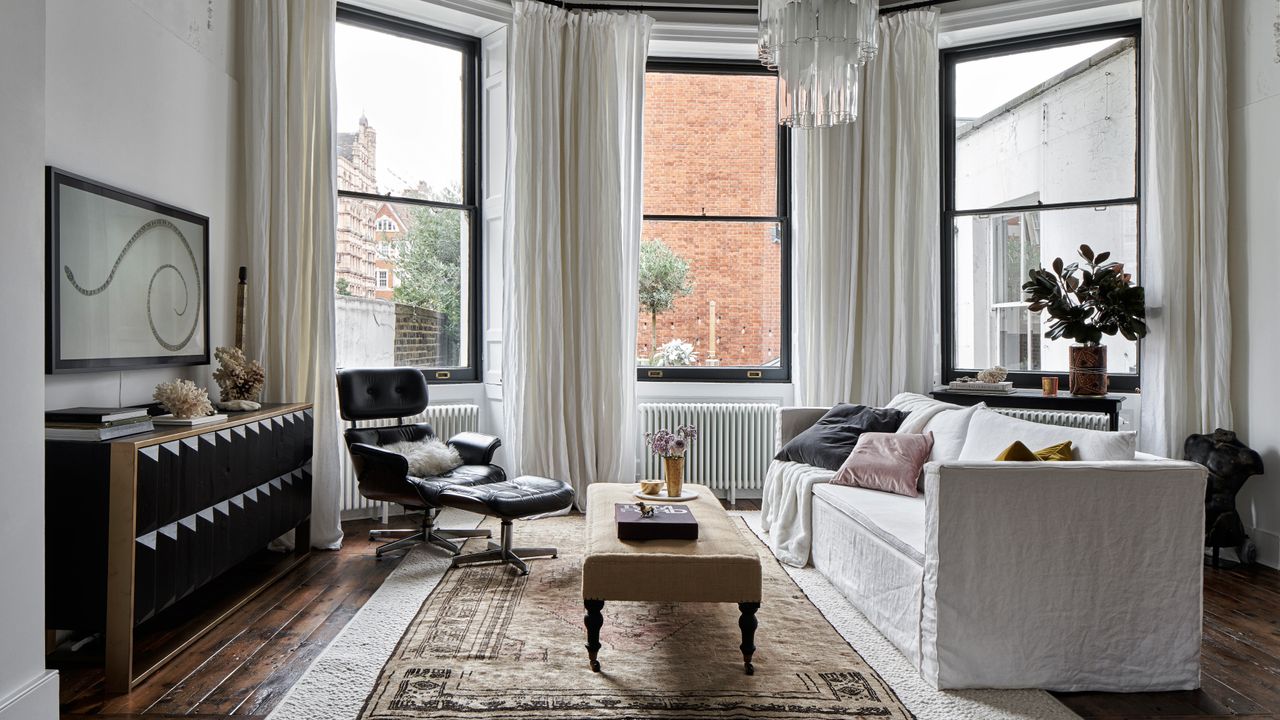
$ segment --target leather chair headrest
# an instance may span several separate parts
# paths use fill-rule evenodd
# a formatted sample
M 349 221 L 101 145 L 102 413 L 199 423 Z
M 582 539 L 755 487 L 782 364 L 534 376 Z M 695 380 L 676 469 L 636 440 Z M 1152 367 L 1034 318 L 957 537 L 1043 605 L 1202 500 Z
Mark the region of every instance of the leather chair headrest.
M 341 415 L 344 420 L 366 420 L 409 417 L 422 412 L 428 406 L 428 386 L 424 374 L 416 368 L 360 368 L 339 370 L 337 374 L 338 396 Z

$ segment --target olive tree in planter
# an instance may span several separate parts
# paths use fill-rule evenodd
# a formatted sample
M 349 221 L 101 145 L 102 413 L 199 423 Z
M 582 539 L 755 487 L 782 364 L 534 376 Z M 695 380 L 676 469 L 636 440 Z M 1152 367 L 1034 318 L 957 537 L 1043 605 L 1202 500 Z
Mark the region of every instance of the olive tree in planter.
M 1047 311 L 1052 319 L 1046 334 L 1050 339 L 1069 338 L 1077 343 L 1069 348 L 1070 392 L 1076 395 L 1104 395 L 1108 392 L 1107 349 L 1102 343 L 1103 336 L 1119 334 L 1132 342 L 1147 335 L 1144 288 L 1134 284 L 1121 263 L 1109 262 L 1110 252 L 1095 253 L 1088 245 L 1081 245 L 1078 252 L 1085 263 L 1074 262 L 1068 265 L 1059 257 L 1053 261 L 1052 270 L 1041 268 L 1029 271 L 1029 279 L 1022 287 L 1031 312 Z

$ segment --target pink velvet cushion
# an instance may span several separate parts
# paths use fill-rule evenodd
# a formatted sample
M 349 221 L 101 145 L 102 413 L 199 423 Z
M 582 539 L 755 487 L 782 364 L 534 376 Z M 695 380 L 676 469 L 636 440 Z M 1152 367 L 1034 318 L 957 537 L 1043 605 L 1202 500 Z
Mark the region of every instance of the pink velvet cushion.
M 832 480 L 833 484 L 848 485 L 889 492 L 912 497 L 918 496 L 917 480 L 925 463 L 929 460 L 934 441 L 932 432 L 923 435 L 909 434 L 866 432 L 860 436 L 855 447 Z

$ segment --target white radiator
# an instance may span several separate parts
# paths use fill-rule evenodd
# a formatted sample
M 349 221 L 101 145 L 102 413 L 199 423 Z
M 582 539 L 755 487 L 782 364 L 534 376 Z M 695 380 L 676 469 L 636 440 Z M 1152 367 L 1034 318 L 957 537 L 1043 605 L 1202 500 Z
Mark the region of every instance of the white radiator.
M 730 502 L 735 502 L 739 490 L 758 491 L 763 489 L 763 482 L 775 445 L 777 405 L 761 403 L 651 403 L 638 405 L 640 431 L 642 439 L 638 449 L 642 456 L 642 471 L 644 478 L 663 478 L 662 461 L 647 450 L 643 443 L 643 434 L 663 428 L 672 430 L 681 425 L 695 425 L 699 433 L 686 455 L 685 481 L 705 485 L 727 496 Z
M 996 408 L 992 407 L 991 410 L 1007 416 L 1038 423 L 1085 429 L 1107 431 L 1111 430 L 1109 417 L 1106 413 L 1084 412 L 1069 412 L 1011 408 Z
M 479 421 L 479 406 L 471 404 L 442 404 L 429 406 L 422 414 L 402 419 L 404 423 L 429 423 L 439 438 L 446 440 L 463 431 L 478 431 Z M 360 495 L 354 470 L 348 453 L 343 452 L 341 462 L 342 509 L 344 518 L 386 516 L 388 511 L 384 503 L 371 501 Z M 355 427 L 386 427 L 402 424 L 400 419 L 355 422 Z

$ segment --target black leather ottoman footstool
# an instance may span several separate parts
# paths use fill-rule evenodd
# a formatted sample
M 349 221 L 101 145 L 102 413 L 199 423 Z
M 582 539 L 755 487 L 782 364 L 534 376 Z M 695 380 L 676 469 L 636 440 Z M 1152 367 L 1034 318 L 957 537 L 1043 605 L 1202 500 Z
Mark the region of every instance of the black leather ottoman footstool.
M 574 491 L 568 483 L 558 480 L 533 476 L 522 476 L 507 481 L 482 485 L 449 487 L 441 492 L 439 499 L 442 505 L 482 514 L 497 516 L 501 521 L 501 537 L 499 543 L 489 542 L 488 550 L 456 556 L 452 562 L 454 567 L 479 563 L 498 562 L 513 565 L 523 574 L 528 574 L 529 568 L 524 559 L 540 557 L 555 557 L 559 552 L 553 547 L 531 548 L 512 548 L 513 519 L 566 510 L 574 501 Z

